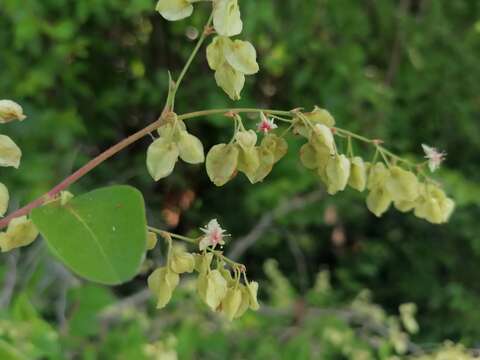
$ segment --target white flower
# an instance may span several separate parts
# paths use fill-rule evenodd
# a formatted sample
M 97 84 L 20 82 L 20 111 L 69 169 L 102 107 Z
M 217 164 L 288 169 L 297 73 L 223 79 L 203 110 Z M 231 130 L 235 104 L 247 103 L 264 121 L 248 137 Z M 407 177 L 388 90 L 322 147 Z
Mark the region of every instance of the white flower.
M 445 160 L 446 156 L 446 152 L 440 151 L 439 152 L 436 148 L 430 147 L 422 143 L 422 147 L 426 155 L 425 158 L 429 159 L 428 160 L 428 165 L 431 172 L 433 172 L 438 168 L 440 167 L 441 163 Z
M 267 133 L 272 130 L 278 128 L 278 126 L 274 123 L 274 119 L 268 119 L 263 112 L 261 114 L 260 112 L 261 120 L 257 125 L 257 131 Z
M 223 240 L 224 236 L 229 236 L 225 234 L 226 230 L 222 229 L 217 220 L 212 218 L 205 228 L 199 229 L 204 232 L 205 235 L 200 242 L 199 245 L 200 250 L 205 250 L 209 246 L 215 246 L 218 244 L 222 245 L 226 242 Z

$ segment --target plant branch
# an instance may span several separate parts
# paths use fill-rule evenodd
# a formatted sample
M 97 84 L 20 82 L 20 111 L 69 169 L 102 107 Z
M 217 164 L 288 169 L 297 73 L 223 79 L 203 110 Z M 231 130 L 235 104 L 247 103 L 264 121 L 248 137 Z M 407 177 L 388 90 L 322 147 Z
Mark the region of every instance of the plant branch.
M 42 205 L 46 202 L 54 198 L 62 191 L 66 189 L 81 178 L 105 161 L 160 127 L 163 121 L 162 116 L 159 119 L 121 141 L 103 152 L 66 178 L 45 194 L 31 202 L 25 206 L 15 211 L 8 216 L 0 220 L 0 229 L 4 228 L 9 224 L 12 219 L 29 214 L 33 209 Z M 200 111 L 189 113 L 179 116 L 179 119 L 185 120 L 203 116 L 221 114 L 229 112 L 247 113 L 263 112 L 281 114 L 291 114 L 287 111 L 283 111 L 248 108 L 237 108 L 235 109 L 216 109 Z
M 60 192 L 65 190 L 80 179 L 105 161 L 157 129 L 162 125 L 164 117 L 167 113 L 163 112 L 161 117 L 144 128 L 124 139 L 103 152 L 66 178 L 45 194 L 0 220 L 0 229 L 4 228 L 9 224 L 12 219 L 29 214 L 34 209 L 55 198 Z M 226 114 L 245 113 L 262 113 L 292 117 L 295 113 L 292 111 L 286 111 L 270 109 L 250 108 L 224 108 L 220 109 L 203 110 L 179 115 L 177 119 L 186 120 L 206 116 Z M 340 128 L 334 128 L 339 133 L 369 143 L 376 143 L 376 140 L 371 140 L 364 137 Z M 390 156 L 411 165 L 408 161 L 392 153 L 383 147 L 380 149 Z

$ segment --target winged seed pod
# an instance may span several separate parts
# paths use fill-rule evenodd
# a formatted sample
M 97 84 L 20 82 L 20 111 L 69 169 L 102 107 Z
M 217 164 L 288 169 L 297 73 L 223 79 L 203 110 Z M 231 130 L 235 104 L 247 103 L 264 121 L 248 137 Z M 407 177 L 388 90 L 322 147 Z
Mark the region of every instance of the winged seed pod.
M 205 160 L 204 150 L 202 142 L 195 136 L 190 134 L 186 131 L 179 131 L 178 142 L 179 155 L 181 159 L 187 163 L 192 164 L 196 164 L 203 163 Z
M 200 274 L 206 274 L 209 269 L 210 269 L 211 263 L 213 259 L 213 253 L 207 253 L 205 254 L 194 254 L 194 258 L 195 262 L 194 269 L 196 271 Z
M 275 162 L 275 158 L 273 153 L 268 149 L 264 147 L 260 146 L 261 147 L 255 148 L 259 162 L 257 167 L 255 171 L 251 173 L 245 172 L 247 177 L 252 184 L 263 181 L 265 178 L 271 171 Z
M 218 68 L 215 73 L 215 79 L 218 86 L 222 88 L 229 97 L 233 100 L 239 100 L 241 91 L 243 89 L 245 82 L 245 75 L 237 71 L 231 66 L 227 63 L 222 63 Z
M 148 287 L 153 294 L 157 299 L 157 309 L 161 309 L 167 305 L 171 298 L 173 293 L 179 282 L 179 275 L 171 270 L 167 267 L 162 267 L 155 270 L 148 278 Z
M 347 185 L 350 175 L 350 161 L 346 156 L 342 154 L 330 158 L 327 164 L 326 168 L 327 192 L 331 195 L 333 195 L 339 191 L 343 191 Z
M 241 302 L 237 311 L 235 315 L 235 319 L 240 317 L 247 311 L 250 306 L 250 301 L 251 295 L 250 297 L 250 292 L 246 286 L 242 284 L 239 284 L 239 288 L 241 292 Z
M 272 133 L 268 133 L 263 139 L 261 143 L 261 148 L 267 149 L 273 153 L 274 157 L 274 161 L 275 163 L 285 156 L 288 151 L 288 145 L 285 139 L 276 135 Z
M 170 175 L 173 171 L 179 156 L 179 150 L 177 145 L 166 138 L 161 137 L 155 140 L 147 149 L 147 169 L 155 181 L 157 181 Z
M 154 249 L 158 241 L 158 237 L 156 233 L 152 232 L 149 231 L 147 234 L 147 243 L 146 248 L 147 250 L 151 250 Z
M 256 133 L 252 129 L 247 131 L 241 131 L 237 132 L 235 136 L 236 144 L 238 145 L 239 153 L 238 162 L 237 166 L 238 170 L 244 172 L 249 178 L 254 176 L 255 173 L 260 164 L 259 155 L 255 146 L 256 145 L 257 137 Z
M 332 127 L 335 126 L 335 120 L 332 115 L 328 111 L 317 106 L 315 106 L 312 112 L 302 114 L 307 118 L 307 119 L 313 123 L 319 123 L 324 125 L 328 127 Z
M 257 282 L 252 282 L 248 283 L 247 287 L 249 294 L 249 305 L 251 309 L 255 311 L 259 309 L 260 307 L 257 300 L 258 288 L 259 286 Z
M 228 288 L 226 294 L 221 303 L 222 313 L 226 316 L 229 321 L 231 321 L 235 318 L 242 303 L 242 292 L 241 287 L 237 286 Z
M 213 270 L 206 274 L 200 275 L 197 281 L 197 288 L 200 298 L 214 311 L 218 308 L 225 296 L 227 291 L 227 282 L 219 270 Z
M 454 209 L 455 205 L 454 201 L 446 196 L 442 189 L 435 185 L 431 184 L 428 184 L 421 187 L 421 193 L 414 210 L 414 215 L 435 224 L 440 224 L 448 221 Z
M 239 6 L 237 0 L 213 0 L 213 24 L 216 31 L 219 35 L 226 36 L 234 36 L 240 34 L 242 30 L 243 26 Z
M 26 246 L 32 243 L 37 237 L 39 233 L 32 221 L 28 220 L 26 216 L 22 216 L 13 219 L 9 224 L 6 232 L 0 233 L 0 247 L 2 252 L 6 252 L 16 248 Z
M 19 147 L 15 144 L 11 138 L 5 135 L 0 135 L 0 167 L 11 167 L 18 168 L 20 164 L 22 153 Z
M 224 53 L 225 58 L 228 63 L 236 70 L 246 75 L 253 75 L 259 71 L 259 66 L 256 60 L 257 56 L 256 51 L 254 47 L 251 43 L 247 41 L 237 40 L 232 41 L 230 40 L 225 42 Z
M 416 207 L 417 203 L 416 201 L 394 201 L 394 206 L 398 211 L 406 213 L 412 210 Z
M 207 173 L 211 181 L 217 186 L 222 186 L 228 182 L 234 175 L 237 168 L 239 153 L 238 147 L 233 144 L 219 144 L 212 147 L 208 153 L 206 159 L 206 167 Z
M 172 21 L 180 20 L 188 17 L 192 14 L 193 10 L 193 6 L 191 3 L 195 1 L 183 0 L 159 0 L 156 6 L 156 10 L 167 20 Z
M 22 107 L 17 103 L 13 101 L 9 100 L 0 100 L 0 123 L 6 123 L 17 120 L 22 121 L 27 117 L 24 115 Z
M 415 200 L 419 195 L 419 183 L 417 178 L 415 174 L 410 171 L 405 170 L 397 166 L 392 166 L 389 170 L 389 175 L 385 181 L 385 188 L 388 192 L 393 200 L 398 202 L 403 201 L 411 202 Z
M 237 40 L 233 41 L 227 37 L 223 36 L 216 36 L 207 47 L 206 51 L 208 63 L 211 69 L 215 71 L 215 78 L 218 86 L 222 88 L 232 100 L 236 100 L 240 99 L 240 93 L 243 88 L 245 81 L 245 75 L 251 75 L 257 73 L 259 68 L 256 58 L 257 57 L 255 49 L 252 44 L 246 41 Z
M 368 190 L 371 190 L 377 187 L 382 186 L 382 188 L 389 174 L 388 170 L 383 163 L 378 162 L 370 166 L 370 168 L 368 172 L 367 187 Z
M 350 173 L 350 177 L 348 182 L 349 186 L 361 192 L 365 191 L 367 179 L 367 168 L 365 163 L 361 157 L 355 156 L 357 157 L 352 158 L 351 161 Z
M 301 147 L 300 152 L 300 159 L 303 165 L 304 166 L 308 169 L 313 170 L 317 168 L 318 166 L 317 158 L 317 154 L 314 147 L 309 143 L 306 143 Z
M 389 193 L 385 190 L 383 186 L 377 186 L 372 189 L 368 195 L 366 200 L 367 208 L 378 217 L 379 217 L 388 210 L 392 202 L 392 200 Z
M 0 183 L 0 217 L 3 217 L 6 212 L 8 208 L 9 200 L 9 192 L 7 187 L 2 183 Z
M 322 124 L 317 124 L 313 129 L 310 138 L 310 142 L 317 152 L 328 151 L 329 154 L 335 154 L 335 143 L 333 135 L 331 130 L 326 126 Z
M 189 273 L 193 272 L 195 265 L 195 261 L 194 256 L 186 251 L 184 247 L 180 246 L 174 246 L 172 250 L 170 265 L 171 270 L 178 274 Z

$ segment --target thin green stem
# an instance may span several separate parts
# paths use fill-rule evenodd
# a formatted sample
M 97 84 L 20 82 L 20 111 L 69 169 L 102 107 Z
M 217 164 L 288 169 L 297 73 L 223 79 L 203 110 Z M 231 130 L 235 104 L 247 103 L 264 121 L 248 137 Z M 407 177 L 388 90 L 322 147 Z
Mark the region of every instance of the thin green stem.
M 344 136 L 354 138 L 363 142 L 371 144 L 375 141 L 367 138 L 352 132 L 341 128 L 335 127 L 335 131 Z
M 186 74 L 203 43 L 209 34 L 209 29 L 212 23 L 213 19 L 213 12 L 212 12 L 203 30 L 202 34 L 197 42 L 197 43 L 184 66 L 178 78 L 175 82 L 175 84 L 172 90 L 171 98 L 168 100 L 172 103 L 166 105 L 170 108 L 173 112 L 174 107 L 176 94 Z
M 163 237 L 168 237 L 184 241 L 193 244 L 197 244 L 198 242 L 197 240 L 180 235 L 163 230 L 151 226 L 147 226 L 148 230 L 153 232 Z
M 289 111 L 274 110 L 270 109 L 250 108 L 222 108 L 224 109 L 219 109 L 205 110 L 193 112 L 177 116 L 179 119 L 184 120 L 200 117 L 206 116 L 223 114 L 230 113 L 255 113 L 266 112 L 274 114 L 282 115 L 286 116 L 291 115 Z

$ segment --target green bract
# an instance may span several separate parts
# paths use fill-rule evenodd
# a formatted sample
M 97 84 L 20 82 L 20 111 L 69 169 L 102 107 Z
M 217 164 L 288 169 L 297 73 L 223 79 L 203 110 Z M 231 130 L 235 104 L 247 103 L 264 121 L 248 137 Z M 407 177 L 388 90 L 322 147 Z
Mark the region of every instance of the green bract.
M 259 286 L 257 282 L 250 282 L 247 286 L 248 291 L 249 295 L 249 305 L 252 310 L 258 310 L 260 306 L 259 305 L 257 300 L 258 286 Z
M 206 168 L 208 176 L 213 183 L 218 186 L 222 186 L 228 182 L 234 175 L 237 168 L 239 153 L 238 147 L 233 144 L 219 144 L 212 147 L 206 157 Z
M 213 24 L 216 31 L 219 35 L 226 36 L 234 36 L 240 34 L 242 30 L 243 26 L 240 13 L 239 5 L 237 0 L 213 0 Z
M 0 183 L 0 217 L 4 216 L 8 208 L 9 200 L 9 195 L 8 188 L 2 183 Z
M 200 140 L 196 137 L 192 135 L 185 131 L 180 131 L 178 143 L 179 155 L 182 160 L 188 163 L 193 164 L 203 163 L 205 159 L 203 146 Z
M 153 232 L 148 232 L 147 237 L 147 241 L 146 248 L 147 250 L 151 250 L 155 248 L 156 244 L 157 244 L 158 238 L 157 234 Z
M 156 182 L 157 181 L 168 176 L 172 173 L 179 156 L 179 150 L 176 144 L 164 138 L 158 138 L 148 147 L 147 154 L 147 168 L 150 174 Z
M 239 310 L 242 303 L 242 292 L 241 287 L 237 286 L 228 289 L 224 298 L 221 303 L 221 308 L 223 313 L 224 313 L 228 320 L 232 321 L 236 316 Z
M 5 135 L 0 135 L 0 166 L 5 167 L 11 167 L 18 168 L 20 164 L 20 160 L 22 155 L 20 148 L 15 144 L 11 138 Z
M 171 174 L 179 157 L 184 161 L 191 164 L 204 163 L 204 150 L 201 141 L 196 137 L 187 132 L 184 122 L 179 119 L 175 113 L 171 112 L 165 118 L 164 124 L 158 128 L 158 133 L 161 137 L 155 140 L 149 147 L 147 151 L 147 168 L 151 176 L 157 181 Z
M 235 315 L 235 319 L 240 317 L 247 311 L 250 306 L 250 293 L 246 286 L 240 283 L 239 287 L 241 292 L 241 302 L 237 311 Z
M 207 272 L 210 268 L 211 263 L 213 259 L 213 253 L 208 253 L 204 254 L 194 254 L 194 258 L 195 262 L 194 269 L 201 274 L 206 274 Z
M 206 304 L 214 311 L 218 308 L 226 294 L 227 290 L 227 282 L 224 278 L 219 270 L 212 270 L 206 274 L 200 275 L 197 282 L 197 288 L 199 295 Z
M 28 220 L 26 216 L 20 216 L 22 217 L 15 218 L 10 221 L 7 231 L 0 233 L 0 247 L 2 252 L 6 252 L 19 247 L 26 246 L 33 242 L 38 235 L 38 231 L 34 224 L 33 224 L 31 220 Z
M 166 19 L 172 21 L 183 19 L 188 17 L 192 14 L 193 10 L 193 6 L 189 0 L 159 0 L 156 6 L 156 10 Z
M 217 69 L 215 73 L 215 79 L 218 86 L 222 88 L 229 97 L 233 100 L 239 100 L 241 91 L 243 88 L 245 81 L 245 76 L 240 72 L 236 70 L 230 65 L 227 63 L 222 63 Z
M 368 172 L 367 187 L 370 192 L 368 195 L 366 200 L 367 204 L 367 208 L 378 217 L 388 210 L 392 202 L 392 199 L 389 192 L 385 189 L 385 183 L 389 176 L 389 172 L 383 163 L 376 163 L 370 167 Z
M 207 60 L 211 69 L 215 71 L 215 78 L 217 83 L 229 96 L 232 100 L 236 100 L 240 99 L 240 93 L 243 88 L 245 80 L 245 75 L 250 75 L 258 72 L 259 68 L 256 59 L 256 51 L 252 44 L 246 41 L 237 40 L 233 41 L 227 37 L 222 36 L 218 36 L 213 39 L 211 43 L 207 48 Z
M 275 163 L 285 156 L 288 150 L 288 145 L 285 139 L 276 135 L 272 133 L 268 133 L 263 139 L 261 143 L 261 147 L 268 150 L 272 152 L 274 156 L 274 161 Z
M 365 190 L 366 186 L 367 176 L 367 171 L 365 163 L 361 157 L 355 156 L 351 161 L 350 176 L 348 184 L 353 188 L 361 192 Z
M 258 167 L 253 174 L 247 173 L 246 174 L 249 180 L 252 184 L 263 181 L 265 178 L 271 171 L 275 162 L 275 158 L 273 153 L 267 148 L 261 146 L 254 150 L 256 150 L 259 161 Z
M 446 196 L 444 192 L 437 186 L 429 184 L 421 187 L 421 194 L 417 202 L 414 212 L 415 216 L 422 218 L 434 224 L 439 224 L 447 222 L 453 212 L 455 205 L 454 201 Z
M 314 147 L 309 143 L 306 143 L 301 147 L 300 152 L 300 159 L 303 165 L 308 169 L 314 170 L 318 167 L 317 158 L 317 154 Z
M 368 190 L 371 190 L 377 187 L 381 186 L 383 187 L 385 182 L 389 175 L 389 173 L 387 169 L 383 163 L 375 163 L 374 165 L 370 166 L 368 173 L 367 186 Z
M 171 257 L 170 267 L 172 271 L 179 274 L 186 273 L 184 272 L 190 273 L 194 270 L 195 262 L 194 256 L 190 253 L 186 252 L 184 248 L 180 246 L 174 246 L 172 250 Z
M 173 293 L 179 282 L 179 275 L 171 270 L 167 267 L 163 267 L 154 271 L 148 278 L 148 287 L 153 294 L 157 297 L 157 307 L 158 309 L 162 308 L 166 306 L 170 300 Z
M 310 142 L 317 152 L 327 151 L 330 155 L 335 153 L 335 143 L 333 135 L 329 127 L 322 124 L 317 124 L 313 129 L 310 136 Z
M 389 169 L 389 175 L 385 181 L 385 189 L 389 192 L 390 196 L 393 200 L 398 202 L 403 201 L 409 202 L 413 201 L 418 197 L 419 193 L 419 183 L 417 177 L 411 172 L 403 169 L 397 166 L 394 166 Z
M 250 42 L 246 41 L 238 40 L 233 41 L 227 41 L 224 50 L 224 54 L 227 61 L 233 68 L 242 73 L 246 75 L 253 75 L 259 71 L 259 66 L 256 60 L 257 55 L 254 46 Z
M 379 218 L 383 213 L 387 211 L 391 204 L 392 200 L 388 192 L 383 188 L 383 187 L 379 186 L 374 188 L 370 192 L 367 197 L 366 204 L 367 202 L 367 208 Z
M 327 164 L 325 172 L 326 174 L 326 178 L 327 192 L 331 195 L 344 190 L 348 182 L 350 174 L 350 162 L 345 155 L 337 155 L 330 158 Z
M 328 127 L 331 127 L 335 126 L 335 120 L 333 117 L 328 111 L 317 106 L 315 106 L 312 112 L 302 114 L 308 119 L 308 120 L 314 123 L 319 123 L 324 125 Z
M 247 131 L 240 131 L 236 133 L 235 139 L 238 146 L 239 152 L 238 162 L 237 166 L 238 170 L 246 174 L 248 178 L 253 177 L 260 164 L 260 160 L 258 152 L 255 146 L 257 140 L 257 136 L 253 130 L 249 130 Z
M 396 209 L 402 212 L 408 212 L 415 208 L 415 207 L 417 204 L 417 202 L 415 201 L 394 201 L 394 205 Z

